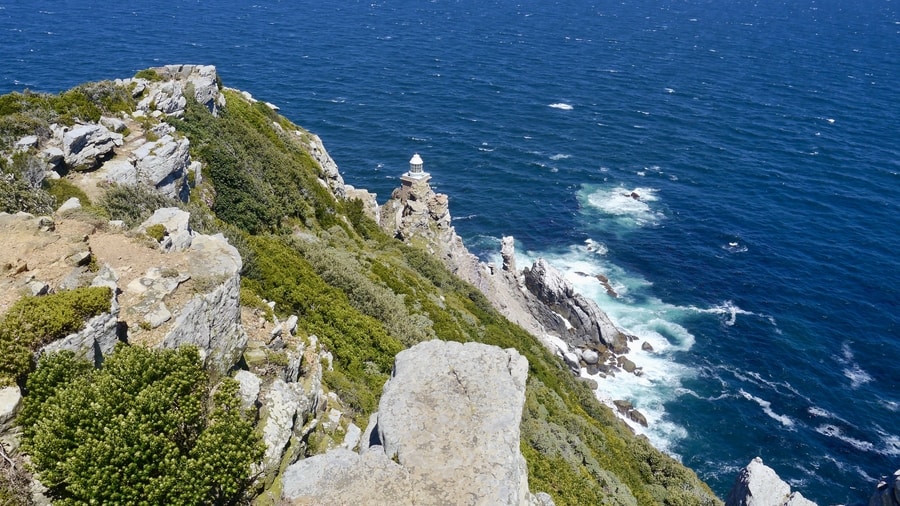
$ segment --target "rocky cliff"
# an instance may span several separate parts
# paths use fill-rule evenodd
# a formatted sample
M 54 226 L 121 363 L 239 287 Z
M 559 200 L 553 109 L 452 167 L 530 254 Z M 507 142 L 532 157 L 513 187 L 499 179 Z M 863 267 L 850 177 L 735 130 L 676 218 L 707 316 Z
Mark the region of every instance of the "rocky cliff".
M 726 500 L 726 506 L 816 506 L 813 502 L 806 499 L 798 492 L 792 492 L 790 486 L 778 477 L 775 471 L 764 464 L 761 458 L 757 457 L 744 468 L 740 472 Z

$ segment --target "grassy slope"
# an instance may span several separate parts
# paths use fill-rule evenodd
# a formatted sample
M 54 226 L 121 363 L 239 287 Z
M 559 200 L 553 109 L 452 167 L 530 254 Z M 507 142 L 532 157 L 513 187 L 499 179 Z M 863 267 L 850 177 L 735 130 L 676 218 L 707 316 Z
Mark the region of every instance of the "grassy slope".
M 196 230 L 225 232 L 245 260 L 243 290 L 276 302 L 279 313 L 299 315 L 301 332 L 317 335 L 335 358 L 335 369 L 327 374 L 324 381 L 348 403 L 361 424 L 377 407 L 378 397 L 398 350 L 434 336 L 445 340 L 476 341 L 517 349 L 529 360 L 530 370 L 520 443 L 528 464 L 531 489 L 550 493 L 558 504 L 718 504 L 709 489 L 690 471 L 634 435 L 529 334 L 497 313 L 479 291 L 450 274 L 439 262 L 426 253 L 385 236 L 374 222 L 365 217 L 359 202 L 338 201 L 318 180 L 320 169 L 293 132 L 300 129 L 261 103 L 251 104 L 235 93 L 225 91 L 228 104 L 217 119 L 196 103 L 189 104 L 183 120 L 171 120 L 180 133 L 190 138 L 193 158 L 204 161 L 204 183 L 193 191 L 189 207 Z M 55 109 L 48 116 L 67 114 Z

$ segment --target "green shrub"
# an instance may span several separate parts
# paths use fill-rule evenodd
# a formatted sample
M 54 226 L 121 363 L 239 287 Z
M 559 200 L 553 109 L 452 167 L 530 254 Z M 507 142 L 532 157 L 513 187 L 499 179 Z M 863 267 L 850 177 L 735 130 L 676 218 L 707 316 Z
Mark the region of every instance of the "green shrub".
M 88 196 L 78 187 L 68 180 L 64 179 L 49 179 L 44 181 L 44 186 L 47 192 L 55 198 L 57 207 L 72 197 L 77 197 L 83 207 L 89 207 L 92 205 Z
M 138 71 L 134 76 L 135 78 L 144 79 L 154 82 L 162 81 L 163 79 L 154 69 L 150 68 Z
M 117 185 L 113 184 L 106 192 L 97 204 L 101 208 L 105 210 L 113 220 L 122 220 L 130 228 L 139 224 L 148 218 L 155 210 L 159 208 L 176 206 L 176 201 L 157 192 L 153 189 L 143 185 Z
M 262 458 L 264 447 L 241 411 L 237 383 L 229 378 L 218 385 L 212 394 L 196 348 L 184 347 L 177 350 L 153 350 L 119 345 L 98 371 L 80 362 L 67 352 L 42 357 L 36 371 L 28 380 L 28 393 L 23 410 L 24 443 L 40 476 L 55 504 L 234 504 L 244 497 L 251 482 L 251 465 Z
M 156 241 L 160 243 L 167 233 L 166 227 L 162 224 L 155 224 L 150 226 L 145 229 L 145 234 Z
M 14 303 L 0 321 L 0 381 L 21 378 L 31 369 L 32 353 L 45 344 L 80 330 L 84 327 L 85 320 L 109 310 L 111 301 L 111 293 L 109 287 L 87 287 L 38 297 L 32 296 L 23 297 Z

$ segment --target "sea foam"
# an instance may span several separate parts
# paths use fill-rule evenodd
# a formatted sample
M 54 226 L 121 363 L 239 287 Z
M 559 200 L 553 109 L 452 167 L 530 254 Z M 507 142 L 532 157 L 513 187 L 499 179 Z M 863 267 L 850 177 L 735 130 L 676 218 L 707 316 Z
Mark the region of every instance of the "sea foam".
M 573 106 L 569 104 L 565 103 L 553 103 L 548 105 L 548 108 L 549 107 L 562 110 L 572 110 Z

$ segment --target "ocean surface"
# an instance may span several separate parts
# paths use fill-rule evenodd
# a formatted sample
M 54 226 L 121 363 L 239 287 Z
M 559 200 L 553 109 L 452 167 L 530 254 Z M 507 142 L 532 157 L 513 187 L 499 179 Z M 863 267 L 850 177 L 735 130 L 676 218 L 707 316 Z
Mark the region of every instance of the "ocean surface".
M 280 106 L 282 114 L 321 136 L 348 183 L 388 197 L 413 152 L 421 153 L 436 190 L 449 194 L 455 228 L 473 251 L 488 260 L 498 257 L 500 236 L 515 235 L 522 260 L 545 256 L 626 329 L 653 345 L 655 353 L 636 351 L 633 357 L 645 376 L 622 375 L 601 382 L 599 396 L 631 399 L 650 421 L 647 437 L 694 469 L 724 498 L 739 469 L 757 455 L 806 496 L 822 505 L 865 503 L 878 477 L 900 469 L 900 4 L 895 0 L 651 0 L 645 1 L 533 0 L 201 1 L 0 0 L 0 90 L 61 91 L 85 81 L 126 77 L 145 67 L 170 63 L 216 64 L 225 83 Z M 611 297 L 593 276 L 605 274 L 620 297 Z

